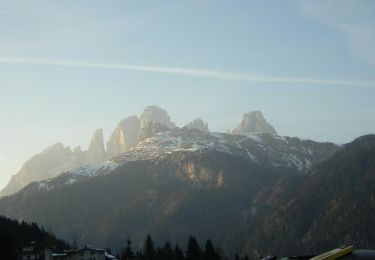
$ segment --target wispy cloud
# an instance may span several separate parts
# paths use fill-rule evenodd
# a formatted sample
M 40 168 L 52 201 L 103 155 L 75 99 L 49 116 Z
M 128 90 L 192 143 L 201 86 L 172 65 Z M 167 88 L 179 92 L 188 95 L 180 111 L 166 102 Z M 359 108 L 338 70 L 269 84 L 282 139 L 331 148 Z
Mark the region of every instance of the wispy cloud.
M 349 47 L 358 57 L 375 67 L 375 49 L 372 47 L 375 46 L 375 18 L 373 14 L 375 7 L 375 3 L 372 1 L 367 1 L 347 0 L 343 1 L 339 0 L 318 0 L 314 1 L 298 1 L 304 14 L 332 28 L 341 34 Z
M 252 82 L 275 83 L 309 84 L 341 85 L 346 86 L 375 87 L 375 82 L 353 80 L 331 79 L 304 78 L 290 77 L 280 77 L 260 75 L 244 73 L 232 72 L 217 70 L 204 69 L 186 68 L 167 67 L 149 66 L 134 65 L 128 64 L 109 63 L 95 62 L 48 59 L 36 59 L 14 58 L 0 58 L 0 64 L 27 65 L 39 65 L 58 66 L 73 67 L 95 69 L 129 70 L 149 72 L 171 74 L 185 76 L 201 77 L 222 80 Z

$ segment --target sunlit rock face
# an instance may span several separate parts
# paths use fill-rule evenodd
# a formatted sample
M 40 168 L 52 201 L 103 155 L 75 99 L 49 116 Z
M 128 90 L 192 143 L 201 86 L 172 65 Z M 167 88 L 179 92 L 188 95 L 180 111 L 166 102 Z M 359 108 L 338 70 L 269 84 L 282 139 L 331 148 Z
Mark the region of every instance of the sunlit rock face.
M 107 154 L 109 159 L 120 154 L 126 151 L 130 148 L 132 148 L 136 146 L 138 142 L 140 133 L 140 121 L 137 116 L 130 116 L 120 121 L 118 125 L 111 135 L 107 144 Z
M 206 133 L 209 132 L 208 124 L 204 122 L 201 118 L 196 118 L 198 119 L 195 119 L 191 122 L 186 125 L 185 128 L 190 129 L 196 129 Z
M 87 159 L 88 163 L 97 163 L 102 162 L 106 159 L 106 155 L 103 138 L 103 129 L 97 129 L 94 133 L 91 140 L 87 153 Z
M 144 110 L 140 117 L 140 136 L 139 141 L 142 141 L 153 136 L 156 132 L 157 133 L 171 129 L 175 128 L 175 124 L 171 121 L 169 116 L 167 112 L 163 109 L 157 106 L 149 106 L 144 109 Z
M 156 134 L 162 132 L 164 132 L 170 130 L 170 128 L 163 124 L 159 123 L 149 122 L 148 125 L 143 128 L 142 128 L 139 139 L 139 142 L 141 142 L 147 139 L 152 137 Z
M 272 125 L 271 125 L 265 120 L 261 111 L 252 111 L 254 112 L 244 113 L 242 121 L 239 126 L 232 131 L 233 134 L 238 134 L 257 133 L 255 132 L 263 133 L 267 133 L 275 135 L 277 135 L 277 133 L 273 127 Z
M 170 118 L 167 112 L 163 109 L 157 106 L 149 106 L 144 109 L 144 110 L 140 117 L 140 125 L 141 129 L 148 127 L 148 126 L 150 122 L 155 123 L 163 124 L 169 128 L 173 128 L 176 126 L 170 120 Z
M 55 177 L 65 171 L 82 165 L 86 164 L 86 153 L 84 152 L 78 147 L 72 151 L 69 147 L 65 147 L 60 143 L 56 143 L 43 151 L 35 155 L 25 162 L 18 173 L 12 176 L 11 180 L 4 189 L 0 192 L 0 196 L 6 196 L 17 192 L 30 183 L 33 182 Z

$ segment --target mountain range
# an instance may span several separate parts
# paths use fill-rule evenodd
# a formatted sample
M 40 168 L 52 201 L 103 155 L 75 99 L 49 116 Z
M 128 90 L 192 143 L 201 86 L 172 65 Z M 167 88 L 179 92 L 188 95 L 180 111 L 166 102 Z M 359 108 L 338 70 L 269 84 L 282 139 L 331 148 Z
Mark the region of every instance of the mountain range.
M 97 164 L 122 153 L 136 146 L 146 135 L 149 130 L 149 124 L 154 123 L 159 123 L 170 128 L 174 128 L 174 123 L 170 121 L 168 113 L 163 109 L 156 106 L 148 106 L 139 117 L 135 116 L 129 116 L 119 122 L 117 127 L 113 131 L 109 139 L 105 148 L 103 137 L 103 129 L 98 129 L 94 132 L 89 145 L 87 151 L 83 151 L 79 146 L 72 150 L 60 143 L 55 144 L 49 147 L 40 153 L 33 156 L 23 165 L 20 171 L 13 176 L 7 186 L 0 191 L 0 197 L 13 194 L 32 182 L 55 177 L 64 172 L 71 169 L 89 164 Z M 196 119 L 192 122 L 186 125 L 187 128 L 194 128 L 209 132 L 208 125 L 204 123 L 202 119 Z
M 34 221 L 52 230 L 58 236 L 69 241 L 106 245 L 118 250 L 129 236 L 137 246 L 148 233 L 158 241 L 172 241 L 182 244 L 191 234 L 202 240 L 210 238 L 230 255 L 236 252 L 246 253 L 255 258 L 264 253 L 281 254 L 303 253 L 337 246 L 342 243 L 355 243 L 362 246 L 374 246 L 372 233 L 367 227 L 372 224 L 374 185 L 375 136 L 365 136 L 345 145 L 315 142 L 294 137 L 280 137 L 259 111 L 245 114 L 241 123 L 229 133 L 210 132 L 206 123 L 197 118 L 180 129 L 171 121 L 166 111 L 155 106 L 149 106 L 139 117 L 133 116 L 122 120 L 109 138 L 105 149 L 102 130 L 96 131 L 87 151 L 71 150 L 59 144 L 57 149 L 64 150 L 70 163 L 63 163 L 65 156 L 43 168 L 25 167 L 38 161 L 45 165 L 43 160 L 52 162 L 49 149 L 35 156 L 24 165 L 25 170 L 14 176 L 30 176 L 16 192 L 0 199 L 0 214 L 20 220 Z M 343 228 L 355 222 L 355 227 Z

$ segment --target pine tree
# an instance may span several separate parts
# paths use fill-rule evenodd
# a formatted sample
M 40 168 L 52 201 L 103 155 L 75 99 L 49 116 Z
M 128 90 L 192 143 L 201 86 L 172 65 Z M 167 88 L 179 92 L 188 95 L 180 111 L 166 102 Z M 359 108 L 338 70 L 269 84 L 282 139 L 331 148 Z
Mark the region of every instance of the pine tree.
M 246 255 L 240 259 L 244 260 L 249 260 L 249 259 L 248 255 Z
M 134 259 L 134 254 L 131 247 L 131 241 L 129 238 L 126 243 L 127 243 L 127 244 L 124 250 L 122 251 L 121 256 L 121 260 L 129 260 Z
M 191 236 L 188 241 L 187 249 L 186 254 L 186 260 L 202 260 L 202 252 L 195 238 L 196 237 Z
M 178 247 L 180 246 L 176 245 L 174 251 L 174 260 L 185 260 L 185 257 L 183 251 Z
M 148 235 L 145 241 L 143 252 L 144 259 L 149 260 L 154 260 L 155 258 L 156 251 L 155 250 L 154 243 L 150 235 Z
M 166 242 L 163 247 L 162 250 L 162 259 L 165 260 L 174 260 L 174 252 L 170 243 L 168 242 Z
M 214 247 L 211 241 L 211 240 L 208 239 L 206 242 L 204 254 L 203 257 L 204 255 L 204 260 L 217 260 L 217 252 L 216 252 Z
M 161 247 L 157 247 L 156 250 L 154 259 L 157 260 L 164 260 L 163 257 L 163 249 Z

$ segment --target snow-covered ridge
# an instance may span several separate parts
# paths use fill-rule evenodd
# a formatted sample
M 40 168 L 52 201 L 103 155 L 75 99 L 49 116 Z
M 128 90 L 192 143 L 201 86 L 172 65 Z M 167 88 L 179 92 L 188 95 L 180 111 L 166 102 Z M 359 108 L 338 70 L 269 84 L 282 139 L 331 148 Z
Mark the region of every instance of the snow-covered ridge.
M 197 130 L 176 129 L 162 132 L 154 134 L 153 137 L 146 139 L 138 144 L 136 147 L 130 149 L 124 153 L 112 159 L 116 162 L 122 164 L 129 161 L 145 160 L 156 159 L 163 155 L 179 151 L 192 152 L 196 152 L 201 150 L 212 149 L 231 153 L 227 145 L 228 141 L 225 134 L 215 133 L 204 133 Z
M 331 149 L 339 149 L 333 144 L 324 144 L 297 138 L 284 137 L 263 133 L 250 133 L 238 135 L 219 133 L 205 133 L 195 130 L 177 129 L 158 133 L 140 143 L 135 147 L 112 159 L 114 161 L 121 164 L 131 161 L 160 159 L 167 154 L 178 152 L 193 152 L 218 151 L 245 158 L 250 160 L 255 163 L 277 167 L 292 168 L 300 173 L 305 172 L 326 152 L 326 148 Z M 328 146 L 322 150 L 321 146 Z
M 119 164 L 115 162 L 111 161 L 107 161 L 97 164 L 91 164 L 75 168 L 68 171 L 59 176 L 45 180 L 37 182 L 37 190 L 50 190 L 63 185 L 71 185 L 76 182 L 82 179 L 95 176 L 107 174 L 111 172 L 119 166 Z
M 104 174 L 111 172 L 116 168 L 120 165 L 119 164 L 112 161 L 105 161 L 105 162 L 97 164 L 91 164 L 76 168 L 73 169 L 68 172 L 72 174 L 72 175 L 83 176 L 92 176 Z
M 333 144 L 319 143 L 308 140 L 302 140 L 298 138 L 282 137 L 264 133 L 253 133 L 237 135 L 220 133 L 207 133 L 192 129 L 187 129 L 173 128 L 175 129 L 156 133 L 150 138 L 144 140 L 135 147 L 130 149 L 118 156 L 99 164 L 92 164 L 70 170 L 62 175 L 55 178 L 39 182 L 38 189 L 45 190 L 49 190 L 55 187 L 63 185 L 71 185 L 80 180 L 91 177 L 110 173 L 119 166 L 133 161 L 148 160 L 161 160 L 172 153 L 185 152 L 203 153 L 212 151 L 230 154 L 232 156 L 237 156 L 263 166 L 274 168 L 281 168 L 289 171 L 303 173 L 310 169 L 313 164 L 326 157 L 326 153 L 334 152 L 339 147 Z

